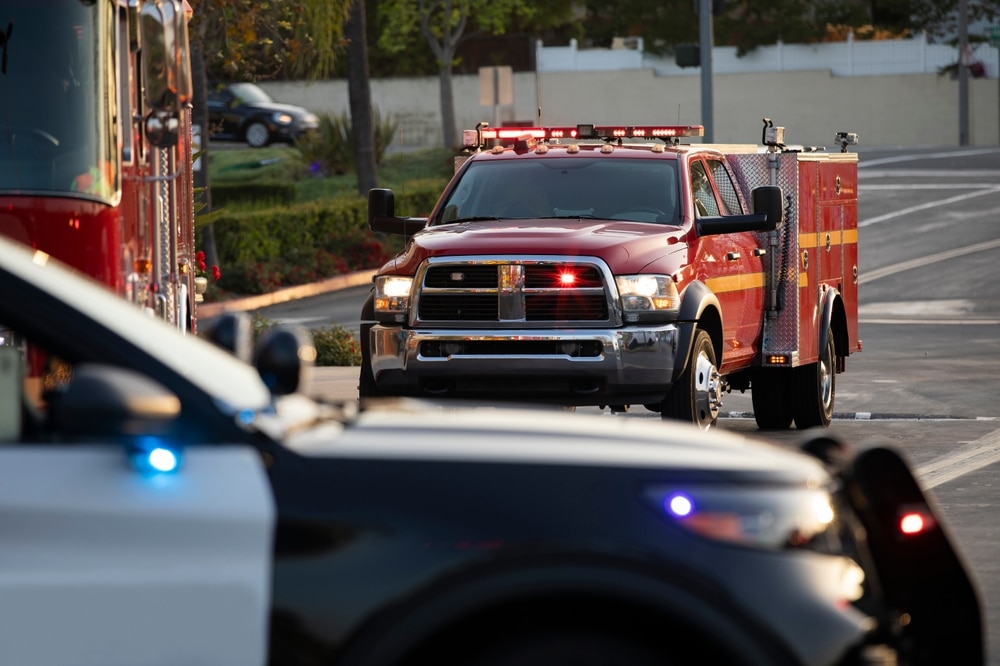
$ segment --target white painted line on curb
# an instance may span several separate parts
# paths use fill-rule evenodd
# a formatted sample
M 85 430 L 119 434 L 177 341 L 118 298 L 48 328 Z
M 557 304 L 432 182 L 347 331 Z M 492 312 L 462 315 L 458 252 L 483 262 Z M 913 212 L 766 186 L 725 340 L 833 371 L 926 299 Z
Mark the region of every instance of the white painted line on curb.
M 996 430 L 981 438 L 925 465 L 918 467 L 916 471 L 916 475 L 925 489 L 929 489 L 960 477 L 992 464 L 1000 461 L 1000 430 Z

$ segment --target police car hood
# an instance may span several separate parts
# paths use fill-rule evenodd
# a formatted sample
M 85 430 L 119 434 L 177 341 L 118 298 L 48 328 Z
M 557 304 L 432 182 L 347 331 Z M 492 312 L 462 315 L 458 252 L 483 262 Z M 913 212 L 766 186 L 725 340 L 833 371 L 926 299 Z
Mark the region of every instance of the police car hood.
M 638 272 L 655 260 L 683 247 L 684 230 L 675 226 L 648 223 L 581 218 L 563 219 L 542 218 L 464 222 L 432 226 L 416 234 L 404 255 L 383 267 L 383 272 L 402 273 L 415 273 L 417 266 L 427 258 L 445 256 L 496 255 L 511 257 L 557 255 L 566 257 L 589 256 L 601 258 L 619 274 Z
M 800 484 L 822 484 L 828 475 L 818 460 L 792 450 L 721 431 L 703 432 L 688 424 L 647 421 L 559 411 L 549 408 L 467 406 L 460 403 L 439 404 L 409 399 L 379 400 L 348 425 L 336 423 L 291 434 L 284 445 L 307 457 L 363 459 L 393 461 L 433 461 L 453 463 L 522 464 L 545 466 L 588 466 L 712 472 L 716 474 L 750 474 L 776 482 Z

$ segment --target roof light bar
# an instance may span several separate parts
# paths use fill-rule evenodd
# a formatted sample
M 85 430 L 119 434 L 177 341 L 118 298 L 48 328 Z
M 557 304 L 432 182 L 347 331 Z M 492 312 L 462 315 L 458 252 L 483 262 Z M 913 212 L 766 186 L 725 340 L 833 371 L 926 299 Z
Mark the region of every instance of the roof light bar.
M 670 126 L 648 125 L 626 126 L 608 125 L 602 126 L 596 125 L 583 124 L 575 126 L 537 127 L 510 127 L 490 128 L 483 126 L 476 130 L 463 130 L 463 144 L 468 147 L 481 147 L 492 140 L 506 143 L 529 138 L 540 141 L 556 139 L 593 139 L 610 140 L 626 138 L 661 139 L 669 139 L 683 137 L 700 137 L 704 135 L 704 125 L 676 125 Z

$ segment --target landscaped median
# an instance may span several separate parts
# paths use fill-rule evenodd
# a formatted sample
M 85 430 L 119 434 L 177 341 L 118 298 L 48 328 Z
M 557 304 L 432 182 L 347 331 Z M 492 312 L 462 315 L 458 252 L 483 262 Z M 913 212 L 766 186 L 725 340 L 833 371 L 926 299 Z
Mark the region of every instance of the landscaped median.
M 318 282 L 293 286 L 267 293 L 215 302 L 198 304 L 196 312 L 199 319 L 205 320 L 227 312 L 248 312 L 254 317 L 253 326 L 255 338 L 275 323 L 259 315 L 257 310 L 268 306 L 370 283 L 375 270 L 367 270 L 332 277 Z M 318 354 L 314 363 L 318 366 L 360 366 L 360 347 L 355 335 L 340 325 L 309 330 Z

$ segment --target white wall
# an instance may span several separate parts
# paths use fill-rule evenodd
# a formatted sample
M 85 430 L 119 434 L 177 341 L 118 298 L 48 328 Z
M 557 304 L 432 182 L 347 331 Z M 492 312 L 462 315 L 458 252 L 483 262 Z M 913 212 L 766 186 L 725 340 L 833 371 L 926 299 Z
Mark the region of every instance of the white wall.
M 952 47 L 930 44 L 920 39 L 762 47 L 745 58 L 736 58 L 733 47 L 717 47 L 713 52 L 714 141 L 720 143 L 758 143 L 764 116 L 785 127 L 789 143 L 830 146 L 836 131 L 858 131 L 863 144 L 877 146 L 954 145 L 959 143 L 959 93 L 957 80 L 936 74 L 942 65 L 956 61 L 957 51 Z M 519 73 L 514 75 L 514 104 L 495 110 L 501 122 L 518 121 L 537 123 L 553 125 L 585 123 L 628 124 L 703 124 L 699 68 L 679 68 L 671 59 L 647 57 L 638 49 L 578 49 L 574 43 L 567 47 L 538 47 L 538 73 Z M 371 87 L 374 106 L 397 121 L 401 130 L 393 145 L 405 147 L 442 146 L 438 78 L 432 77 L 373 79 Z M 1000 84 L 997 48 L 979 45 L 971 57 L 984 63 L 989 78 L 969 78 L 969 144 L 980 146 L 1000 145 Z M 272 82 L 260 84 L 281 101 L 298 104 L 317 112 L 344 113 L 348 108 L 346 80 L 316 82 Z M 459 132 L 481 121 L 494 122 L 494 107 L 480 105 L 478 76 L 454 76 L 455 113 Z

